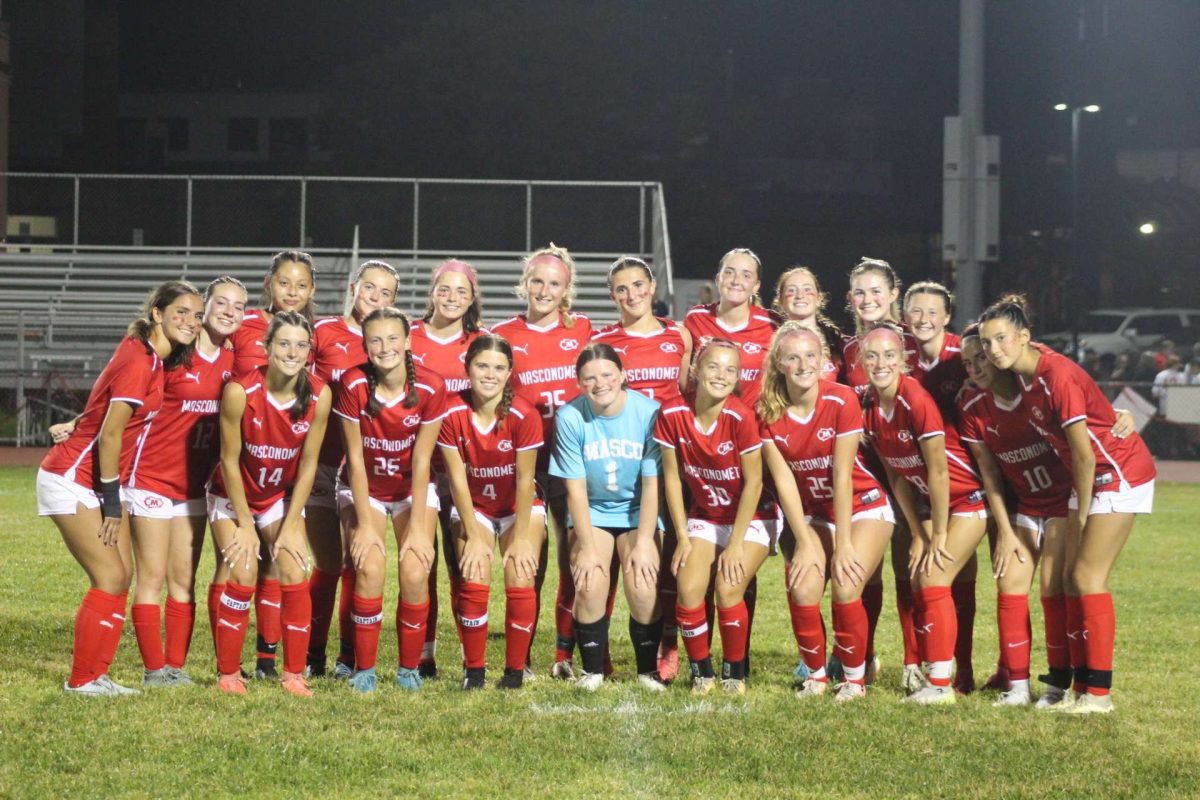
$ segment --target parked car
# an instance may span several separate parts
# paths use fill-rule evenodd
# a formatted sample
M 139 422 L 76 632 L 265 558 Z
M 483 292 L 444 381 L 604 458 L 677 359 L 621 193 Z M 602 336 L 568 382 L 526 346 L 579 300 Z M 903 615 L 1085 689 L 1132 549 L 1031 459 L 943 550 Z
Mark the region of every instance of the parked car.
M 1090 312 L 1078 327 L 1078 332 L 1069 330 L 1046 333 L 1037 337 L 1060 352 L 1077 355 L 1087 349 L 1094 350 L 1098 356 L 1107 353 L 1118 354 L 1129 351 L 1139 351 L 1152 348 L 1166 338 L 1181 343 L 1193 341 L 1200 326 L 1200 309 L 1178 308 L 1128 308 L 1124 309 L 1101 309 Z M 1074 339 L 1078 335 L 1078 353 L 1074 348 Z

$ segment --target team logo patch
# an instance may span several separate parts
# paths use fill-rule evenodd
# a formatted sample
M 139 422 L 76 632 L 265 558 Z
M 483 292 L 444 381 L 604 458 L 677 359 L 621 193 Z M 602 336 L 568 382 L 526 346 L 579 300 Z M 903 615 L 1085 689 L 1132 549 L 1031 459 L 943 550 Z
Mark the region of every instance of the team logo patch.
M 310 423 L 306 421 L 300 421 L 292 424 L 291 429 L 293 433 L 298 435 L 306 433 L 310 427 Z
M 680 352 L 679 346 L 672 342 L 665 342 L 660 345 L 660 350 L 665 353 L 672 354 Z
M 461 363 L 465 364 L 465 351 L 458 355 L 458 359 Z
M 513 450 L 513 444 L 511 440 L 506 439 L 498 442 L 497 448 L 502 452 L 509 452 Z
M 836 436 L 833 428 L 827 427 L 818 429 L 817 436 L 818 440 L 824 442 L 828 441 Z
M 706 528 L 702 521 L 694 520 L 689 520 L 688 527 L 688 533 L 702 531 Z
M 752 355 L 761 353 L 763 350 L 763 346 L 755 342 L 745 342 L 742 346 L 744 353 Z
M 144 499 L 143 503 L 146 508 L 153 509 L 163 508 L 164 504 L 163 499 L 155 496 L 149 496 Z
M 579 343 L 577 339 L 564 339 L 559 342 L 560 349 L 570 352 L 578 349 Z
M 734 447 L 733 443 L 730 441 L 724 441 L 719 444 L 717 448 L 717 453 L 721 455 L 725 455 L 733 451 Z
M 229 371 L 222 371 L 222 382 L 227 382 L 231 377 L 232 373 Z
M 900 430 L 897 435 L 899 440 L 902 442 L 910 442 L 912 439 L 912 435 L 910 431 L 904 430 Z
M 412 414 L 404 417 L 403 424 L 407 427 L 414 427 L 420 424 L 421 418 L 419 414 Z
M 1034 417 L 1040 421 L 1043 420 L 1043 413 L 1039 407 L 1033 406 L 1031 410 Z

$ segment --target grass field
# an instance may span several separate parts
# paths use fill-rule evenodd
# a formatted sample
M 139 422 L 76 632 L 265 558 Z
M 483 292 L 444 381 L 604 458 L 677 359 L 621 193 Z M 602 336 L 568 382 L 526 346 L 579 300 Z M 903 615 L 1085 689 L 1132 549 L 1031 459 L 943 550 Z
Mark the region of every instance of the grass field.
M 1164 483 L 1158 490 L 1155 516 L 1140 520 L 1113 581 L 1118 613 L 1115 715 L 1074 718 L 990 706 L 993 696 L 978 693 L 949 708 L 914 708 L 898 703 L 899 638 L 891 596 L 886 597 L 878 644 L 884 668 L 880 683 L 862 702 L 839 708 L 826 698 L 800 703 L 790 689 L 796 650 L 787 620 L 779 558 L 764 567 L 753 646 L 754 672 L 747 698 L 691 700 L 682 680 L 663 695 L 650 696 L 636 687 L 621 605 L 613 626 L 617 679 L 590 696 L 545 676 L 553 650 L 548 602 L 535 652 L 540 678 L 520 693 L 460 691 L 452 622 L 444 615 L 439 630 L 441 678 L 411 696 L 386 683 L 371 697 L 354 696 L 344 684 L 314 680 L 315 698 L 286 697 L 276 685 L 252 684 L 248 698 L 217 695 L 208 626 L 201 608 L 188 669 L 203 685 L 112 700 L 65 696 L 60 687 L 69 670 L 73 615 L 86 583 L 50 521 L 35 517 L 32 467 L 0 469 L 0 797 L 54 797 L 307 795 L 453 797 L 895 797 L 1200 797 L 1200 619 L 1194 539 L 1200 487 Z M 996 659 L 995 592 L 980 580 L 975 671 L 985 677 Z M 141 667 L 131 627 L 127 627 L 112 673 L 127 685 L 140 682 Z M 380 667 L 394 662 L 396 644 L 386 612 Z M 490 683 L 503 664 L 503 640 L 494 634 L 489 644 Z M 493 591 L 492 620 L 502 619 L 503 591 Z M 1034 673 L 1045 667 L 1043 651 L 1034 648 Z M 206 553 L 200 592 L 211 570 L 211 553 Z M 1033 599 L 1035 633 L 1040 630 L 1040 606 Z

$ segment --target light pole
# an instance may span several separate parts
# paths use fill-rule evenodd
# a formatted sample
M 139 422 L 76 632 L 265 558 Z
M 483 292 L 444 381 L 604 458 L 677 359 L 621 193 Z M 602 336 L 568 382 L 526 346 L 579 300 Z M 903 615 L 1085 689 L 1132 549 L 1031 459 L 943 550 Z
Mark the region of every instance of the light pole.
M 1080 175 L 1079 162 L 1080 122 L 1081 113 L 1098 113 L 1101 109 L 1099 105 L 1091 104 L 1080 106 L 1071 106 L 1065 103 L 1059 103 L 1054 106 L 1054 110 L 1061 112 L 1069 111 L 1071 115 L 1070 199 L 1071 219 L 1070 262 L 1071 285 L 1078 287 L 1081 277 L 1079 232 L 1080 203 L 1079 180 Z M 1076 308 L 1073 315 L 1072 328 L 1077 326 L 1080 309 Z M 1071 291 L 1073 303 L 1078 303 L 1078 291 Z

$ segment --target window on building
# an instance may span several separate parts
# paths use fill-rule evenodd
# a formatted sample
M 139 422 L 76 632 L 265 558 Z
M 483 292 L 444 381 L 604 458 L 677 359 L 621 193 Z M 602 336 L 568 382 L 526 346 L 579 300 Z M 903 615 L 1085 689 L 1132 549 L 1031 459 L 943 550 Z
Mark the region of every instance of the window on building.
M 187 118 L 165 118 L 161 120 L 166 136 L 166 150 L 176 152 L 186 152 L 189 148 L 189 122 Z
M 258 152 L 259 120 L 254 118 L 231 118 L 228 122 L 228 150 L 232 152 Z

